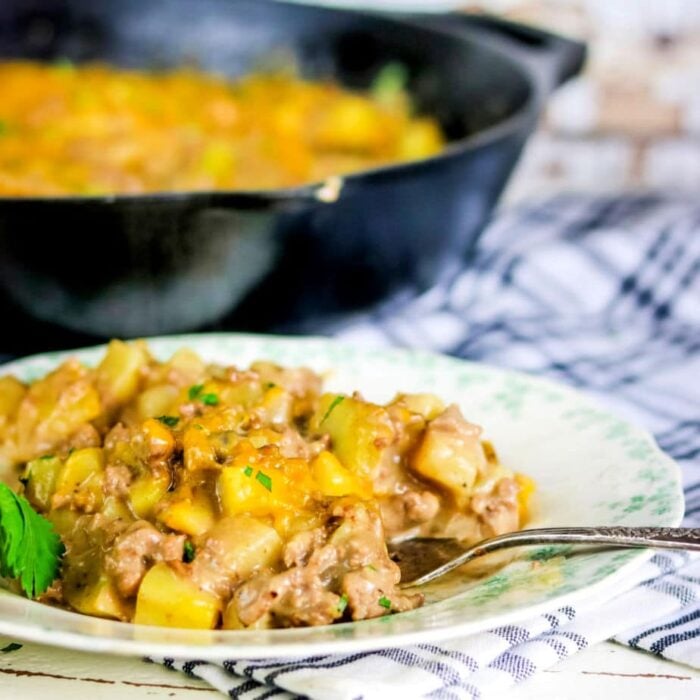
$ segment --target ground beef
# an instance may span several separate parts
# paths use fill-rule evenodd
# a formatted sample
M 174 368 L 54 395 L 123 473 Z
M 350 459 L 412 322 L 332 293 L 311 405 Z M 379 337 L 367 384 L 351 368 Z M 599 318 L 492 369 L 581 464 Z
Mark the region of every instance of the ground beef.
M 344 616 L 359 619 L 381 616 L 389 612 L 415 608 L 422 603 L 422 595 L 404 595 L 396 588 L 400 578 L 399 567 L 389 559 L 384 540 L 384 532 L 379 514 L 364 504 L 353 502 L 340 502 L 331 507 L 328 526 L 297 535 L 284 547 L 283 560 L 288 569 L 280 573 L 264 572 L 253 577 L 237 588 L 232 602 L 238 619 L 245 625 L 251 625 L 268 614 L 277 626 L 298 626 L 328 624 Z
M 511 478 L 505 478 L 498 481 L 491 493 L 477 495 L 472 498 L 471 505 L 472 510 L 478 515 L 482 525 L 483 537 L 489 537 L 514 531 L 519 528 L 519 511 L 517 497 L 519 488 L 515 480 Z
M 410 491 L 390 497 L 381 503 L 381 514 L 387 536 L 391 537 L 403 532 L 416 525 L 425 523 L 431 520 L 438 514 L 440 507 L 440 501 L 437 495 L 429 491 Z
M 112 427 L 106 435 L 104 441 L 104 447 L 108 450 L 114 450 L 117 445 L 130 442 L 131 432 L 123 423 L 120 422 Z
M 122 533 L 117 536 L 105 560 L 106 571 L 114 580 L 120 594 L 127 598 L 135 595 L 141 582 L 147 571 L 153 563 L 161 561 L 178 561 L 182 559 L 185 540 L 185 535 L 163 534 L 148 522 L 141 520 L 133 523 Z
M 306 567 L 295 567 L 278 575 L 261 574 L 248 581 L 237 590 L 234 601 L 240 621 L 246 625 L 250 625 L 266 614 L 272 614 L 278 625 L 287 627 L 329 624 L 342 615 L 339 608 L 340 596 L 331 592 L 325 587 L 316 570 Z
M 123 496 L 127 494 L 132 480 L 132 475 L 130 470 L 127 466 L 118 464 L 107 466 L 104 473 L 104 478 L 103 489 L 106 496 Z
M 91 423 L 86 423 L 81 426 L 72 434 L 67 443 L 66 448 L 75 450 L 92 447 L 100 447 L 102 443 L 100 435 L 96 428 Z
M 296 535 L 286 544 L 283 555 L 283 561 L 286 567 L 299 566 L 303 566 L 307 564 L 312 552 L 326 542 L 328 534 L 325 528 L 314 528 L 314 529 L 301 532 Z

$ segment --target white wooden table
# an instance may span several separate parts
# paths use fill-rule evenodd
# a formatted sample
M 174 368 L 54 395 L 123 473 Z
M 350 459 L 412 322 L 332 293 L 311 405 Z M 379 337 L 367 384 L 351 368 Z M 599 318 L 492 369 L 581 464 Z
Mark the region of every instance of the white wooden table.
M 74 700 L 85 697 L 98 700 L 155 700 L 162 698 L 189 700 L 224 697 L 204 683 L 140 660 L 53 649 L 35 644 L 23 644 L 22 648 L 10 653 L 0 653 L 0 698 L 16 700 Z M 610 643 L 603 643 L 585 651 L 507 692 L 508 700 L 588 700 L 593 697 L 621 700 L 685 700 L 700 697 L 700 671 L 666 661 Z M 0 636 L 0 649 L 6 647 L 12 640 Z

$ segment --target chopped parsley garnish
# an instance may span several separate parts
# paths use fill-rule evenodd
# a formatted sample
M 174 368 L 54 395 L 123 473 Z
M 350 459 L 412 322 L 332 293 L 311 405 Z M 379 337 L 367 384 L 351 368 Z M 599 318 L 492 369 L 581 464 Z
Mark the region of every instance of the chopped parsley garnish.
M 406 89 L 409 78 L 408 70 L 404 64 L 397 62 L 390 62 L 381 69 L 373 81 L 370 90 L 375 100 L 382 104 L 393 105 Z
M 217 394 L 213 393 L 207 393 L 203 394 L 199 397 L 201 402 L 209 406 L 215 406 L 219 404 L 219 398 Z
M 54 61 L 53 67 L 58 71 L 69 73 L 75 71 L 75 66 L 74 62 L 64 56 Z
M 341 614 L 344 612 L 347 607 L 349 601 L 348 600 L 348 596 L 344 593 L 340 598 L 340 599 L 337 605 L 337 611 Z
M 369 564 L 365 566 L 368 570 L 376 572 L 377 570 L 377 569 L 373 564 Z
M 197 384 L 190 387 L 188 391 L 188 396 L 191 401 L 199 400 L 206 405 L 215 406 L 219 404 L 219 398 L 217 394 L 213 393 L 202 393 L 204 389 L 204 384 Z
M 183 561 L 186 563 L 190 563 L 194 560 L 196 552 L 195 546 L 188 540 L 184 543 L 183 552 Z
M 180 418 L 176 416 L 164 415 L 157 417 L 157 420 L 168 427 L 172 428 L 176 426 L 179 422 Z
M 259 470 L 255 477 L 258 482 L 266 489 L 271 492 L 272 490 L 272 480 L 270 476 L 265 474 Z
M 35 598 L 46 591 L 58 574 L 61 560 L 65 550 L 60 538 L 49 521 L 35 511 L 24 497 L 16 494 L 4 484 L 0 484 L 0 576 L 7 578 L 17 579 L 26 595 L 31 598 Z
M 190 387 L 188 392 L 188 396 L 190 400 L 197 400 L 200 396 L 204 388 L 204 384 L 198 384 Z
M 386 596 L 382 596 L 378 601 L 378 604 L 382 607 L 388 610 L 391 609 L 391 602 Z
M 253 473 L 253 469 L 250 465 L 246 465 L 246 466 L 244 469 L 244 474 L 246 477 L 250 477 Z
M 268 390 L 276 387 L 277 385 L 273 382 L 267 382 L 266 385 L 266 389 L 268 389 Z
M 345 399 L 345 397 L 339 394 L 332 402 L 321 420 L 322 425 L 328 418 L 338 405 L 340 405 Z
M 48 455 L 44 455 L 39 458 L 41 461 L 54 459 L 54 455 L 52 454 L 46 454 Z

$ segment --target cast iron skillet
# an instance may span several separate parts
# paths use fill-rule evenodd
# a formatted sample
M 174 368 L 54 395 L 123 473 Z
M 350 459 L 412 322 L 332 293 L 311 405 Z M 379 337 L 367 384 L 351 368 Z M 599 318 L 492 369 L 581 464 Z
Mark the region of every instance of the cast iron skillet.
M 580 44 L 516 25 L 475 17 L 394 18 L 255 0 L 24 0 L 4 0 L 0 5 L 0 57 L 25 57 L 44 60 L 102 61 L 133 68 L 159 68 L 194 62 L 202 68 L 236 76 L 270 63 L 294 61 L 304 77 L 331 77 L 352 88 L 366 88 L 385 64 L 398 60 L 409 69 L 411 91 L 419 110 L 438 118 L 451 142 L 443 153 L 425 161 L 362 172 L 342 180 L 286 190 L 244 192 L 168 193 L 133 196 L 0 199 L 0 282 L 11 304 L 30 316 L 62 328 L 97 336 L 133 336 L 190 330 L 220 324 L 233 328 L 271 329 L 365 306 L 406 286 L 421 289 L 433 283 L 470 248 L 493 207 L 550 90 L 579 70 L 585 52 Z

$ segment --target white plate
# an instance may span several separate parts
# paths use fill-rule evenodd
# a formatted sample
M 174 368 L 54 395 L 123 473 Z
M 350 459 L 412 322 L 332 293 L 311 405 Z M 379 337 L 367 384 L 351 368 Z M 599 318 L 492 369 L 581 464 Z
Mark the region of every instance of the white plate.
M 244 366 L 256 359 L 268 359 L 287 365 L 306 365 L 328 374 L 328 388 L 340 391 L 360 389 L 367 398 L 385 402 L 398 390 L 412 392 L 430 391 L 459 404 L 467 418 L 482 425 L 507 466 L 532 476 L 538 485 L 533 526 L 620 525 L 675 526 L 682 520 L 683 502 L 679 470 L 673 461 L 662 453 L 647 433 L 608 413 L 571 389 L 525 375 L 426 353 L 387 349 L 362 349 L 323 339 L 217 334 L 162 338 L 149 341 L 154 354 L 165 360 L 180 346 L 192 347 L 208 360 Z M 372 620 L 323 627 L 260 631 L 195 631 L 137 626 L 89 617 L 44 606 L 0 589 L 0 634 L 25 640 L 95 652 L 219 660 L 367 650 L 461 636 L 510 623 L 623 583 L 628 574 L 648 558 L 647 551 L 623 550 L 565 556 L 567 550 L 549 547 L 519 552 L 510 563 L 482 578 L 461 577 L 427 590 L 427 605 L 414 611 Z M 42 376 L 68 354 L 52 353 L 14 362 L 0 369 L 28 381 Z M 71 353 L 90 364 L 102 355 L 102 347 Z

